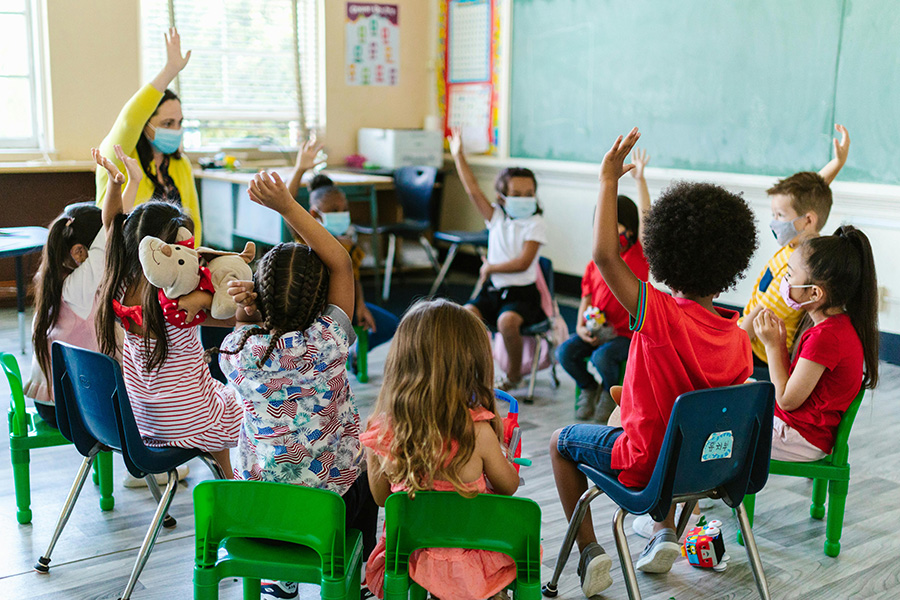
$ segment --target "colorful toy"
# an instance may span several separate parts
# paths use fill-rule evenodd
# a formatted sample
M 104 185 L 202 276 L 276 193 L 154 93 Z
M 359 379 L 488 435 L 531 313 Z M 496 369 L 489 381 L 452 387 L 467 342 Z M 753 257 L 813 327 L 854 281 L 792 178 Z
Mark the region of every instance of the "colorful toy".
M 711 568 L 719 573 L 727 568 L 727 562 L 730 558 L 725 549 L 721 528 L 722 522 L 714 519 L 705 525 L 697 527 L 689 531 L 686 535 L 681 549 L 682 555 L 686 557 L 692 566 L 697 567 Z
M 590 305 L 585 311 L 583 315 L 587 329 L 593 334 L 599 331 L 606 322 L 605 314 L 597 308 Z
M 504 442 L 507 446 L 507 458 L 513 463 L 518 473 L 520 466 L 531 466 L 531 460 L 521 458 L 522 447 L 521 436 L 521 431 L 518 420 L 519 409 L 517 400 L 507 393 L 495 389 L 495 397 L 499 400 L 509 402 L 510 407 L 506 416 L 503 420 L 503 424 Z

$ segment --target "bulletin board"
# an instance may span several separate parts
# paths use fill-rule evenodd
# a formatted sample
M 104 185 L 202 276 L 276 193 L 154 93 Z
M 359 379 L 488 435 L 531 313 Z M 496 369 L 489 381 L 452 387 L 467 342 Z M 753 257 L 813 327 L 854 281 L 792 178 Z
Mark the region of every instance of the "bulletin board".
M 399 56 L 399 10 L 397 5 L 391 4 L 348 2 L 345 36 L 345 63 L 346 84 L 353 86 L 394 86 L 398 84 L 399 74 L 398 64 Z
M 446 136 L 454 128 L 460 128 L 466 151 L 477 154 L 496 154 L 499 132 L 498 90 L 499 14 L 497 3 L 503 0 L 441 0 L 440 41 L 443 56 L 442 69 L 438 77 L 438 95 Z

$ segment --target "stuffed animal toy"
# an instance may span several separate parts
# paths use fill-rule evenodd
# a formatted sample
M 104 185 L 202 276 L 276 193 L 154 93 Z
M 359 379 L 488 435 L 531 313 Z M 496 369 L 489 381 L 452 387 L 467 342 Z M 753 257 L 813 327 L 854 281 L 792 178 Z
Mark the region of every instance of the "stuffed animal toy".
M 681 551 L 682 555 L 686 557 L 692 566 L 710 568 L 716 571 L 724 571 L 727 567 L 727 561 L 731 558 L 725 551 L 724 543 L 721 529 L 722 523 L 716 519 L 703 526 L 694 528 L 686 534 Z
M 154 237 L 146 235 L 139 244 L 139 259 L 145 276 L 150 283 L 159 289 L 159 298 L 166 321 L 178 327 L 191 327 L 202 323 L 207 316 L 201 312 L 189 322 L 185 322 L 185 310 L 178 310 L 178 298 L 198 289 L 210 292 L 213 296 L 209 312 L 214 319 L 226 319 L 234 316 L 237 306 L 227 291 L 227 283 L 232 280 L 248 280 L 253 277 L 249 264 L 255 256 L 255 245 L 248 241 L 242 253 L 224 252 L 205 248 L 193 249 L 193 238 L 188 230 L 181 228 L 173 245 Z

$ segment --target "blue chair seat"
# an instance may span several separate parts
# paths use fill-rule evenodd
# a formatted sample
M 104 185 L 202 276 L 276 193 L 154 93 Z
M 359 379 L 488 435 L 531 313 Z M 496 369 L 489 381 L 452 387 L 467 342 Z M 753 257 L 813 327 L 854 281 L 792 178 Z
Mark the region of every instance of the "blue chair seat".
M 364 226 L 353 226 L 358 233 L 369 235 L 376 234 L 391 234 L 402 237 L 417 237 L 429 229 L 430 223 L 426 221 L 405 220 L 400 222 L 386 225 L 381 225 L 375 228 Z
M 488 243 L 488 230 L 476 231 L 478 232 L 468 231 L 438 231 L 434 233 L 434 239 L 445 243 L 461 245 L 466 244 L 481 247 L 487 247 Z

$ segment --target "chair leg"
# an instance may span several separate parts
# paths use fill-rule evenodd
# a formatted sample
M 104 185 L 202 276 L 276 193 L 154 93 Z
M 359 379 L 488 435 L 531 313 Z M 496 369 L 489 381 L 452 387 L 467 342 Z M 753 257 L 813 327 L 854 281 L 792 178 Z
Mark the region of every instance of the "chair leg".
M 743 505 L 747 514 L 749 524 L 752 528 L 754 518 L 755 504 L 755 494 L 749 494 L 744 496 L 743 501 Z M 741 531 L 738 531 L 737 536 L 737 543 L 744 546 L 744 540 Z
M 15 493 L 17 510 L 16 517 L 18 523 L 23 524 L 31 523 L 32 517 L 32 512 L 30 508 L 30 454 L 28 449 L 10 449 L 13 472 Z
M 109 511 L 114 508 L 115 500 L 113 494 L 113 467 L 112 452 L 108 451 L 102 451 L 97 454 L 94 465 L 95 469 L 95 474 L 98 479 L 100 494 L 100 500 L 99 504 L 102 511 Z
M 824 547 L 824 551 L 827 556 L 836 557 L 839 555 L 841 547 L 840 541 L 842 534 L 842 530 L 845 508 L 846 499 L 849 488 L 849 481 L 835 481 L 833 480 L 829 482 L 828 499 L 828 506 L 826 526 L 826 541 Z
M 261 580 L 256 578 L 245 577 L 242 584 L 243 594 L 243 600 L 259 600 L 261 596 Z
M 441 266 L 437 259 L 437 254 L 434 248 L 426 236 L 423 235 L 419 237 L 419 242 L 425 250 L 435 272 L 439 272 Z
M 40 557 L 34 567 L 39 573 L 48 573 L 51 554 L 71 514 L 78 497 L 89 474 L 98 449 L 95 447 L 84 459 L 81 465 L 67 497 L 49 545 L 44 555 Z
M 213 474 L 214 478 L 222 480 L 227 479 L 227 476 L 219 463 L 210 455 L 206 453 L 203 453 L 198 456 L 207 466 Z
M 530 374 L 530 378 L 527 395 L 525 400 L 533 403 L 537 372 L 540 359 L 541 343 L 542 337 L 535 337 L 535 346 Z
M 684 503 L 680 517 L 676 525 L 676 536 L 678 540 L 680 540 L 686 528 L 689 519 L 697 504 L 697 500 L 689 500 Z
M 162 494 L 156 479 L 155 475 L 149 474 L 144 478 L 151 493 L 154 497 L 154 498 L 158 505 L 162 499 Z M 173 528 L 177 525 L 177 520 L 168 514 L 166 514 L 163 520 L 163 527 L 168 529 Z
M 219 581 L 216 577 L 217 573 L 214 568 L 202 568 L 195 565 L 193 572 L 193 600 L 218 600 L 219 596 Z
M 613 532 L 622 571 L 625 579 L 626 587 L 630 600 L 642 600 L 637 581 L 636 574 L 627 541 L 624 529 L 624 518 L 627 513 L 624 509 L 619 508 L 616 513 L 613 519 Z
M 367 383 L 369 379 L 368 374 L 367 358 L 369 341 L 368 332 L 363 328 L 357 336 L 357 380 L 361 383 Z
M 385 277 L 383 286 L 382 297 L 383 301 L 387 301 L 389 299 L 392 274 L 396 251 L 396 235 L 390 233 L 389 240 L 388 253 L 385 268 Z
M 545 597 L 555 597 L 558 592 L 558 583 L 563 569 L 568 559 L 578 531 L 591 502 L 602 493 L 598 486 L 593 486 L 584 492 L 577 502 L 568 526 L 566 534 L 558 556 L 555 568 L 550 580 L 543 588 L 542 592 Z
M 120 600 L 129 600 L 140 575 L 148 559 L 163 523 L 164 518 L 170 506 L 177 488 L 177 471 L 174 469 L 168 472 L 168 480 L 166 488 L 155 512 L 153 520 L 143 541 L 132 572 Z
M 820 520 L 824 518 L 825 514 L 825 507 L 828 485 L 828 480 L 820 479 L 814 479 L 812 489 L 812 502 L 810 508 L 810 515 L 812 518 Z
M 436 278 L 429 292 L 429 297 L 433 297 L 437 292 L 443 282 L 458 251 L 459 244 L 451 244 L 444 262 L 440 269 Z
M 755 541 L 750 520 L 746 508 L 742 502 L 736 509 L 746 549 L 760 596 L 764 600 L 770 600 L 769 591 L 762 564 Z

